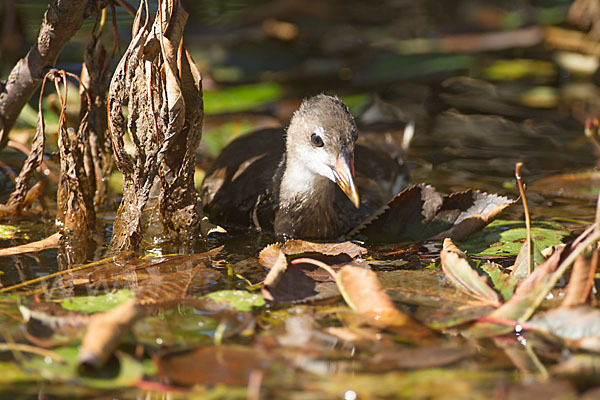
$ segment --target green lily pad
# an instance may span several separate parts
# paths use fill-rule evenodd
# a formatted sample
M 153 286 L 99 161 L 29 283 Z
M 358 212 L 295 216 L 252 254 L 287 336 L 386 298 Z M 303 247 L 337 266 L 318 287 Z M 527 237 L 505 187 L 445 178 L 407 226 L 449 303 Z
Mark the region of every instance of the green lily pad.
M 256 84 L 235 86 L 224 90 L 204 92 L 204 110 L 207 115 L 229 112 L 236 112 L 255 109 L 262 104 L 280 99 L 283 95 L 283 91 L 280 85 L 273 83 L 266 82 Z
M 82 312 L 88 314 L 108 311 L 121 304 L 127 300 L 135 296 L 135 293 L 128 289 L 122 289 L 113 293 L 109 293 L 104 295 L 90 296 L 77 296 L 68 298 L 61 302 L 62 307 L 69 310 Z
M 265 300 L 261 295 L 241 290 L 223 290 L 219 291 L 213 292 L 205 296 L 216 302 L 225 302 L 238 311 L 251 311 L 253 307 L 261 307 L 265 305 Z
M 140 380 L 143 376 L 141 364 L 132 357 L 124 353 L 118 352 L 116 354 L 119 364 L 110 363 L 99 371 L 94 371 L 93 375 L 84 375 L 80 373 L 78 356 L 79 352 L 78 347 L 72 346 L 55 349 L 53 351 L 64 359 L 64 363 L 53 362 L 49 357 L 35 357 L 23 363 L 23 368 L 37 373 L 44 379 L 55 382 L 73 382 L 89 387 L 103 389 L 113 389 L 119 387 L 127 387 L 132 386 Z
M 489 225 L 480 232 L 470 236 L 468 240 L 457 245 L 468 252 L 470 256 L 501 257 L 505 256 L 510 257 L 517 256 L 526 237 L 525 223 L 518 221 L 496 220 Z M 569 235 L 569 232 L 565 230 L 561 224 L 554 222 L 540 222 L 532 222 L 532 236 L 537 248 L 545 248 L 554 245 L 560 244 L 563 238 Z

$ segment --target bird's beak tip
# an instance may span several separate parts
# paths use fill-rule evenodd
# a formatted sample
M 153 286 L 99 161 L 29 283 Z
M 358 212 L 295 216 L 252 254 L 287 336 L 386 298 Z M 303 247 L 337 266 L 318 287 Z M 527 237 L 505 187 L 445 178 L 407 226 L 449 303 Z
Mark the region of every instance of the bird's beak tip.
M 343 152 L 337 159 L 334 169 L 334 173 L 337 184 L 356 207 L 356 208 L 360 208 L 360 199 L 354 180 L 354 171 L 352 159 L 348 152 Z

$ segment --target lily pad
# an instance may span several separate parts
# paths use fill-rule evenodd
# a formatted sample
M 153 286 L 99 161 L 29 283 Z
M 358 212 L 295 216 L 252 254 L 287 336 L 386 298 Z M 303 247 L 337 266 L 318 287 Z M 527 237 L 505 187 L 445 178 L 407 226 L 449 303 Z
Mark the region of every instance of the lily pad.
M 63 308 L 74 311 L 78 311 L 89 314 L 108 311 L 121 304 L 127 300 L 135 296 L 135 293 L 128 289 L 122 289 L 113 293 L 109 293 L 104 295 L 90 296 L 78 296 L 65 299 L 61 304 Z
M 222 290 L 220 291 L 213 292 L 205 296 L 216 302 L 224 302 L 239 311 L 252 311 L 253 307 L 261 307 L 265 305 L 265 299 L 260 295 L 242 290 Z
M 460 244 L 459 247 L 465 250 L 472 256 L 499 257 L 508 257 L 517 256 L 526 238 L 525 222 L 501 220 L 496 220 L 481 231 Z M 563 238 L 569 235 L 569 232 L 565 230 L 561 224 L 549 221 L 538 221 L 532 223 L 532 237 L 537 248 L 543 248 L 555 245 L 560 244 Z
M 92 375 L 85 375 L 80 372 L 78 359 L 79 349 L 73 346 L 59 348 L 52 350 L 64 360 L 64 363 L 53 362 L 47 358 L 36 357 L 24 362 L 23 368 L 34 371 L 44 378 L 50 381 L 73 382 L 93 388 L 110 389 L 132 386 L 142 378 L 142 371 L 141 364 L 132 357 L 124 353 L 117 353 L 118 365 L 111 363 L 105 367 L 97 371 Z

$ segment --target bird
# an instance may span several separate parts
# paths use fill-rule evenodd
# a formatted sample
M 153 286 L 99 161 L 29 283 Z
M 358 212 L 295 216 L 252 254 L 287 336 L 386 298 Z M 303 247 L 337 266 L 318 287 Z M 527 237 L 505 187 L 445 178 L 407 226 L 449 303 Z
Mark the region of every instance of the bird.
M 227 228 L 250 228 L 284 237 L 321 241 L 339 240 L 369 215 L 393 198 L 408 182 L 408 169 L 386 154 L 370 147 L 356 144 L 358 133 L 357 125 L 348 107 L 338 97 L 322 94 L 304 99 L 294 114 L 286 130 L 279 128 L 268 128 L 252 132 L 237 138 L 224 148 L 206 174 L 200 189 L 204 213 L 211 222 Z

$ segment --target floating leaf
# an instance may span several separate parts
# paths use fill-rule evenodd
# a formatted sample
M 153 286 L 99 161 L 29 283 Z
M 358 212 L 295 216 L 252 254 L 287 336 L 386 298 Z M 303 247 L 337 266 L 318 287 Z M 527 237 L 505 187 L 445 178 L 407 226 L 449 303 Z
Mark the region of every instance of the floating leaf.
M 421 184 L 407 188 L 386 205 L 380 212 L 368 217 L 366 222 L 352 231 L 348 236 L 351 236 L 359 232 L 371 240 L 387 242 L 396 241 L 410 241 L 450 237 L 456 240 L 461 240 L 484 227 L 491 221 L 505 208 L 514 202 L 506 197 L 471 190 L 445 195 L 438 192 L 431 186 Z
M 205 296 L 218 303 L 221 302 L 225 303 L 239 311 L 251 311 L 255 307 L 261 307 L 265 305 L 265 299 L 261 296 L 257 294 L 242 290 L 222 290 L 220 291 L 212 292 Z
M 336 243 L 317 243 L 300 240 L 289 240 L 282 244 L 278 243 L 267 246 L 261 252 L 259 256 L 260 263 L 270 269 L 263 286 L 262 293 L 265 299 L 269 301 L 287 303 L 300 303 L 326 300 L 339 297 L 339 292 L 333 278 L 329 273 L 313 265 L 304 263 L 298 264 L 292 266 L 288 265 L 288 261 L 286 255 L 298 257 L 302 254 L 310 253 L 313 257 L 323 260 L 335 270 L 355 257 L 365 253 L 366 249 L 350 242 Z
M 443 247 L 441 254 L 442 269 L 446 275 L 458 289 L 472 296 L 485 303 L 498 307 L 501 303 L 501 299 L 498 293 L 491 287 L 487 277 L 480 275 L 476 269 L 470 262 L 466 255 L 455 246 L 449 238 L 444 240 Z
M 355 311 L 370 325 L 380 328 L 392 330 L 397 334 L 406 338 L 417 339 L 434 336 L 433 332 L 410 317 L 397 309 L 381 285 L 375 273 L 368 269 L 346 264 L 339 272 L 339 282 L 343 287 L 349 298 Z
M 114 308 L 135 296 L 135 293 L 128 289 L 122 289 L 115 292 L 102 295 L 90 296 L 77 296 L 64 299 L 61 303 L 62 307 L 68 310 L 79 311 L 88 314 L 99 312 L 104 312 Z
M 52 350 L 58 355 L 65 360 L 64 364 L 53 362 L 48 363 L 47 359 L 36 357 L 29 360 L 23 364 L 23 368 L 34 371 L 39 374 L 47 380 L 54 382 L 74 382 L 94 388 L 107 389 L 114 389 L 120 387 L 131 387 L 141 380 L 142 376 L 142 371 L 141 364 L 132 357 L 124 353 L 117 353 L 118 365 L 111 364 L 98 371 L 92 375 L 83 375 L 79 370 L 78 355 L 79 351 L 77 347 L 63 347 Z
M 567 256 L 577 242 L 581 239 L 582 235 L 576 241 L 565 247 L 558 250 L 528 276 L 518 287 L 512 297 L 501 306 L 488 315 L 488 318 L 493 319 L 516 321 L 526 316 L 528 317 L 534 313 L 536 305 L 535 301 L 550 280 L 552 273 L 554 273 L 559 265 Z M 509 326 L 503 326 L 487 322 L 478 322 L 469 329 L 469 332 L 477 336 L 484 335 L 497 335 L 509 332 L 513 328 Z
M 295 239 L 288 240 L 283 243 L 277 243 L 266 246 L 260 253 L 259 258 L 260 263 L 267 268 L 271 269 L 276 262 L 280 253 L 287 255 L 297 255 L 305 253 L 318 253 L 329 256 L 336 256 L 344 254 L 352 258 L 358 257 L 368 252 L 365 248 L 348 241 L 339 243 L 319 243 Z
M 474 235 L 459 245 L 472 256 L 493 257 L 498 256 L 502 257 L 517 256 L 526 237 L 525 222 L 516 221 L 496 220 L 480 232 Z M 536 243 L 536 247 L 542 249 L 554 245 L 560 244 L 562 239 L 570 234 L 559 224 L 555 222 L 545 221 L 534 221 L 532 224 L 532 238 Z

